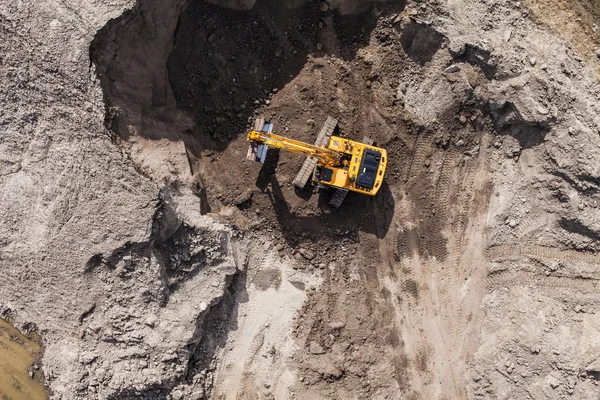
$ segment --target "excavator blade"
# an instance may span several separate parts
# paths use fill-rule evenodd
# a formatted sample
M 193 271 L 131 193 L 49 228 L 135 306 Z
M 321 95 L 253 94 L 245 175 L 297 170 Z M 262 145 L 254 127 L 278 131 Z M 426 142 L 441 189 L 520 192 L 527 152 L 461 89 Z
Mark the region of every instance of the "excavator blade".
M 268 146 L 263 144 L 251 143 L 248 150 L 246 158 L 250 160 L 259 162 L 264 163 L 268 150 Z M 268 121 L 266 121 L 262 118 L 258 118 L 255 122 L 254 130 L 262 132 L 271 133 L 273 128 L 273 124 Z

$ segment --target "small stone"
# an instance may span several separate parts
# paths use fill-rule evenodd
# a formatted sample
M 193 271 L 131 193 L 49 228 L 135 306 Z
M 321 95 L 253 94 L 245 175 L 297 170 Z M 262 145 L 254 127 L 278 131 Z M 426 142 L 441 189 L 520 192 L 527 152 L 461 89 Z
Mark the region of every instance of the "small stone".
M 529 61 L 531 65 L 531 66 L 535 66 L 537 61 L 535 57 L 531 57 L 529 60 Z
M 456 146 L 459 147 L 463 146 L 464 145 L 464 141 L 463 139 L 459 139 L 456 143 Z
M 321 345 L 314 341 L 311 341 L 309 345 L 309 353 L 316 355 L 324 354 L 326 352 L 325 351 Z
M 464 54 L 466 47 L 465 43 L 462 41 L 457 40 L 455 41 L 451 41 L 448 46 L 448 50 L 454 58 L 460 57 Z
M 334 321 L 330 322 L 329 325 L 328 325 L 330 329 L 340 329 L 344 327 L 345 325 L 345 323 L 341 321 Z
M 514 219 L 510 219 L 512 220 L 509 220 L 508 225 L 512 228 L 516 227 L 517 223 Z
M 322 1 L 320 5 L 320 8 L 321 12 L 327 12 L 329 9 L 329 4 L 327 2 L 323 1 Z
M 578 304 L 579 305 L 576 305 L 574 309 L 576 313 L 577 312 L 578 313 L 582 311 L 583 307 L 582 306 Z
M 460 70 L 460 69 L 457 65 L 453 64 L 454 65 L 451 65 L 444 70 L 445 73 L 452 73 L 459 72 Z
M 550 376 L 548 380 L 548 382 L 552 388 L 552 389 L 556 389 L 560 384 L 560 381 L 555 377 L 554 376 Z
M 102 368 L 99 368 L 95 370 L 95 376 L 100 380 L 98 381 L 103 381 L 103 377 L 106 372 L 106 370 Z
M 309 119 L 306 121 L 307 125 L 309 125 L 314 126 L 315 122 L 315 120 L 313 119 Z
M 327 379 L 332 379 L 336 380 L 342 377 L 343 375 L 343 371 L 332 363 L 328 362 L 322 362 L 318 367 L 318 371 L 321 375 Z
M 323 47 L 322 42 L 321 44 L 320 42 L 316 44 L 316 49 L 319 51 L 321 51 Z
M 151 315 L 147 317 L 144 323 L 151 328 L 155 326 L 157 319 L 157 317 L 153 315 Z
M 468 121 L 467 120 L 466 116 L 462 115 L 459 117 L 459 121 L 463 124 L 464 124 Z
M 549 111 L 544 107 L 540 105 L 537 108 L 538 113 L 542 114 L 543 115 L 547 115 Z
M 315 255 L 313 252 L 307 249 L 303 248 L 302 248 L 298 250 L 298 253 L 302 255 L 301 256 L 308 260 L 310 260 L 314 259 Z
M 510 30 L 508 30 L 504 32 L 504 41 L 507 42 L 510 40 L 512 33 L 512 31 Z
M 270 105 L 271 101 L 270 100 L 266 100 L 265 103 L 266 105 Z
M 180 390 L 176 390 L 174 391 L 173 391 L 171 395 L 172 395 L 173 400 L 181 400 L 183 397 L 183 392 Z
M 243 205 L 251 200 L 253 196 L 253 192 L 252 190 L 248 188 L 248 189 L 238 196 L 236 198 L 233 203 L 237 206 L 239 206 Z
M 431 161 L 428 157 L 424 162 L 424 166 L 427 168 L 429 168 Z
M 366 88 L 371 88 L 371 83 L 368 79 L 365 83 Z

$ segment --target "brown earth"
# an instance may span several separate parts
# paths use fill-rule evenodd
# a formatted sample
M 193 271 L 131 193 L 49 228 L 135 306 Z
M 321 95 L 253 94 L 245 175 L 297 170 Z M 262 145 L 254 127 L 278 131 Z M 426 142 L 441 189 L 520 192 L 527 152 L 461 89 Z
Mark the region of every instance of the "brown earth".
M 251 234 L 269 235 L 281 255 L 304 259 L 298 249 L 308 249 L 314 256 L 310 263 L 323 271 L 323 286 L 311 293 L 296 320 L 295 334 L 307 351 L 297 359 L 302 389 L 296 389 L 303 399 L 319 395 L 366 398 L 404 392 L 411 398 L 427 398 L 427 393 L 448 393 L 447 398 L 465 397 L 463 377 L 475 347 L 482 316 L 477 311 L 485 290 L 483 222 L 491 189 L 486 159 L 492 128 L 474 101 L 458 105 L 432 127 L 416 126 L 405 113 L 399 83 L 417 74 L 442 44 L 440 36 L 414 25 L 401 35 L 394 29 L 403 6 L 383 6 L 358 16 L 343 17 L 301 9 L 296 14 L 264 3 L 245 13 L 192 3 L 181 19 L 169 63 L 169 77 L 178 108 L 193 115 L 198 124 L 188 140 L 188 155 L 206 190 L 208 210 Z M 328 114 L 340 120 L 339 134 L 359 141 L 366 133 L 391 154 L 383 191 L 375 198 L 350 194 L 340 209 L 330 209 L 326 204 L 330 193 L 295 189 L 291 182 L 304 159 L 293 154 L 273 151 L 263 167 L 245 160 L 247 129 L 258 114 L 273 119 L 277 132 L 311 143 Z M 481 74 L 467 69 L 470 81 L 477 82 Z M 469 123 L 461 123 L 457 115 L 468 115 Z M 434 382 L 431 370 L 440 371 Z M 449 75 L 445 77 L 452 84 L 456 78 Z

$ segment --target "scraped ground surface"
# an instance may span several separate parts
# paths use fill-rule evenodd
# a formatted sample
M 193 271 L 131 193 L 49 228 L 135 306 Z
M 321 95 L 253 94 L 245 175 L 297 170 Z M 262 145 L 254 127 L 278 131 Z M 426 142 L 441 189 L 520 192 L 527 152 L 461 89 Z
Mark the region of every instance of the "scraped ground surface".
M 520 3 L 464 1 L 404 3 L 318 2 L 223 2 L 224 7 L 197 2 L 140 1 L 128 11 L 112 9 L 113 20 L 101 23 L 87 35 L 93 70 L 80 73 L 97 100 L 91 131 L 106 134 L 101 144 L 109 175 L 119 166 L 123 170 L 118 219 L 105 212 L 111 224 L 104 236 L 68 249 L 76 260 L 73 275 L 79 298 L 64 289 L 54 298 L 64 319 L 27 310 L 42 303 L 29 300 L 32 283 L 15 267 L 4 266 L 6 305 L 0 299 L 0 311 L 37 325 L 48 342 L 44 366 L 49 385 L 58 398 L 368 399 L 596 398 L 600 376 L 599 242 L 600 236 L 600 125 L 594 36 L 571 46 L 571 42 L 587 32 L 559 12 L 549 15 L 532 0 L 535 21 L 547 19 L 543 29 L 531 20 L 530 10 Z M 310 187 L 298 191 L 291 183 L 304 158 L 272 150 L 263 166 L 245 160 L 248 130 L 257 116 L 272 120 L 276 133 L 312 143 L 328 115 L 339 120 L 339 135 L 361 141 L 366 135 L 389 152 L 385 184 L 375 198 L 351 193 L 339 210 L 326 205 L 332 193 Z M 26 228 L 10 232 L 1 260 L 12 260 L 20 239 L 33 237 Z M 50 269 L 57 254 L 40 250 L 41 267 Z M 71 226 L 77 218 L 70 218 L 57 233 L 87 236 Z M 551 31 L 562 18 L 572 25 L 562 38 Z M 3 184 L 19 195 L 18 184 L 7 178 Z M 8 284 L 23 288 L 24 295 L 9 294 Z

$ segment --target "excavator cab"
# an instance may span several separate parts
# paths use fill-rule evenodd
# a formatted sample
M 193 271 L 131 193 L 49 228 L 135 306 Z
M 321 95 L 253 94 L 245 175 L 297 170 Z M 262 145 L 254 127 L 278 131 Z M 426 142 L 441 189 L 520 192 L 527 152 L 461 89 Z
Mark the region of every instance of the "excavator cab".
M 318 165 L 315 167 L 313 181 L 321 183 L 328 184 L 332 181 L 332 179 L 334 171 L 331 169 L 327 168 L 323 166 L 318 166 Z

